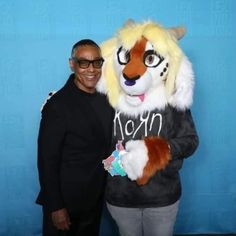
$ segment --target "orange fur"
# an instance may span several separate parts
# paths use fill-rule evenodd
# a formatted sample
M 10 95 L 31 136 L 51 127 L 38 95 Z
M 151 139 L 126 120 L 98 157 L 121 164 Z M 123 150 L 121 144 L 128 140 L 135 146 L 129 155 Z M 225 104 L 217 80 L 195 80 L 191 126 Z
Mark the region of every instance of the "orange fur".
M 132 78 L 136 77 L 137 76 L 141 76 L 145 73 L 147 69 L 142 60 L 144 54 L 147 41 L 143 36 L 142 39 L 136 42 L 134 46 L 130 51 L 130 61 L 125 67 L 123 71 L 123 72 L 127 77 Z
M 169 147 L 167 141 L 159 137 L 152 136 L 150 137 L 146 137 L 144 140 L 146 146 L 148 150 L 148 155 L 149 159 L 143 171 L 143 176 L 138 179 L 137 182 L 139 185 L 143 185 L 147 183 L 152 176 L 158 171 L 164 169 L 170 160 L 171 159 Z

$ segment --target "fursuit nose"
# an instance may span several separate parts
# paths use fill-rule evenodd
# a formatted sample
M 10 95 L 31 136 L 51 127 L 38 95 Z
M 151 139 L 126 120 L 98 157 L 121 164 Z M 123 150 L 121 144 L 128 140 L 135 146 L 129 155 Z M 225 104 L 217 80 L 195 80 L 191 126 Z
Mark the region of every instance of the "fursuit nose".
M 136 80 L 137 80 L 141 77 L 139 75 L 131 77 L 127 76 L 124 72 L 123 75 L 124 79 L 125 77 L 125 83 L 124 81 L 125 85 L 130 86 L 132 86 L 136 84 Z

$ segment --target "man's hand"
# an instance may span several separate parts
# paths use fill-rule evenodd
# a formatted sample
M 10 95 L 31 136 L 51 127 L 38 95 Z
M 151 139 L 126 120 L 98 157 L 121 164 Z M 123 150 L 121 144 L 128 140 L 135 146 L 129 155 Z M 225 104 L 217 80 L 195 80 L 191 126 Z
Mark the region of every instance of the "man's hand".
M 71 224 L 69 216 L 67 210 L 64 208 L 59 210 L 54 211 L 51 213 L 52 219 L 52 221 L 55 227 L 59 230 L 69 230 Z

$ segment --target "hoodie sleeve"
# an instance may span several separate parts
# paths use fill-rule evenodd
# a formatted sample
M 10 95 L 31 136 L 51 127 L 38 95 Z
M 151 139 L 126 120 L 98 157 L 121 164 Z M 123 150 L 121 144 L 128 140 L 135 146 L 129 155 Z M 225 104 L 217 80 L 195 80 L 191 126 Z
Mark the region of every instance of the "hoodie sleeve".
M 190 110 L 182 111 L 178 111 L 180 110 L 173 109 L 172 118 L 172 124 L 171 129 L 170 131 L 171 135 L 168 141 L 170 146 L 171 154 L 173 160 L 186 158 L 193 154 L 197 147 L 199 143 L 198 135 L 197 134 Z

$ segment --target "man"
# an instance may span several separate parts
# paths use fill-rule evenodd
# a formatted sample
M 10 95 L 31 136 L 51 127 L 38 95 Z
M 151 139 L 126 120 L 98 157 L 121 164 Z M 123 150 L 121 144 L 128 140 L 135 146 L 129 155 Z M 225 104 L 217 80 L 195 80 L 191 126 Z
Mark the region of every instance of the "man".
M 100 78 L 103 61 L 99 47 L 93 40 L 85 39 L 78 42 L 73 46 L 71 56 L 69 60 L 70 67 L 73 72 L 70 76 L 64 87 L 60 90 L 48 100 L 42 111 L 42 117 L 40 125 L 38 140 L 38 167 L 41 190 L 36 202 L 43 206 L 43 236 L 69 235 L 89 236 L 98 235 L 102 206 L 102 201 L 105 177 L 105 173 L 102 164 L 102 160 L 109 155 L 109 151 L 111 136 L 111 131 L 113 112 L 107 101 L 105 96 L 97 93 L 95 87 Z

